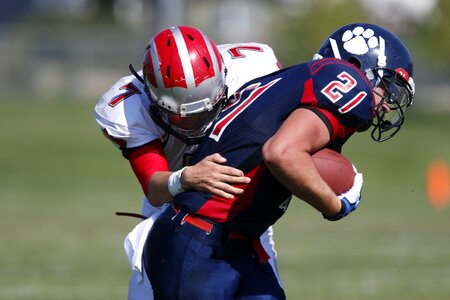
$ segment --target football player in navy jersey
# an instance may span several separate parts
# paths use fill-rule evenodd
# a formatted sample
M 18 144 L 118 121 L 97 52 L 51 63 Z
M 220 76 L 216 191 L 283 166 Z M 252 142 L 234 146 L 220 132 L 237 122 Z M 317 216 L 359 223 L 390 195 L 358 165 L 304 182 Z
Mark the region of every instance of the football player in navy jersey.
M 328 220 L 335 221 L 346 216 L 358 207 L 362 185 L 362 174 L 358 173 L 352 188 L 337 197 L 319 175 L 310 155 L 325 147 L 339 151 L 352 134 L 367 130 L 373 125 L 372 138 L 380 143 L 395 135 L 403 124 L 406 108 L 412 104 L 415 92 L 412 59 L 406 46 L 391 32 L 376 25 L 359 23 L 344 26 L 329 36 L 320 48 L 313 61 L 293 66 L 250 81 L 238 90 L 229 100 L 193 156 L 192 164 L 213 153 L 219 153 L 228 160 L 225 164 L 242 170 L 252 182 L 239 185 L 245 192 L 233 198 L 223 198 L 201 191 L 186 191 L 175 196 L 171 206 L 162 213 L 149 235 L 144 250 L 144 263 L 154 290 L 155 299 L 284 299 L 285 295 L 267 261 L 268 257 L 259 243 L 259 236 L 283 215 L 293 194 L 311 205 Z

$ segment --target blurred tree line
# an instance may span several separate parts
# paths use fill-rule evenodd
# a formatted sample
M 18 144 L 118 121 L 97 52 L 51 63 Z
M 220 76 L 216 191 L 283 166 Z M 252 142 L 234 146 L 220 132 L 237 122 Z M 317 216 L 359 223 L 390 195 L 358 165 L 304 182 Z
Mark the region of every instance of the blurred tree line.
M 444 0 L 439 0 L 436 13 L 432 15 L 422 24 L 415 24 L 410 33 L 409 39 L 415 39 L 415 47 L 422 59 L 431 64 L 432 66 L 440 71 L 449 73 L 450 61 L 450 1 Z
M 418 21 L 414 18 L 404 19 L 404 12 L 398 25 L 398 11 L 390 11 L 388 16 L 377 19 L 377 14 L 363 7 L 362 2 L 367 0 L 323 0 L 319 1 L 295 0 L 267 0 L 263 2 L 273 18 L 267 22 L 267 29 L 268 42 L 275 50 L 285 66 L 309 60 L 322 43 L 325 37 L 342 25 L 353 22 L 372 22 L 386 27 L 396 33 L 407 45 L 413 52 L 415 60 L 423 60 L 431 67 L 446 72 L 450 64 L 450 0 L 431 0 L 437 4 L 433 12 L 428 15 L 426 19 Z M 88 2 L 89 11 L 82 13 L 83 17 L 72 18 L 68 15 L 63 14 L 55 15 L 42 14 L 32 15 L 28 14 L 28 19 L 44 21 L 56 21 L 60 24 L 71 23 L 76 26 L 93 26 L 101 24 L 105 25 L 120 26 L 120 19 L 117 15 L 117 4 L 127 2 L 116 0 L 94 0 Z M 133 0 L 129 5 L 135 5 L 141 1 L 145 5 L 141 8 L 146 11 L 145 16 L 139 22 L 151 32 L 151 20 L 156 18 L 158 3 L 165 0 Z M 20 7 L 26 7 L 20 11 L 22 15 L 26 12 L 33 0 L 7 0 L 0 5 L 1 11 L 10 11 L 13 15 L 19 12 Z M 192 20 L 185 13 L 184 20 L 179 21 L 195 26 L 200 26 L 206 33 L 212 29 L 202 27 L 197 19 L 199 12 Z M 186 11 L 190 7 L 198 8 L 205 4 L 203 0 L 184 0 Z M 255 32 L 264 28 L 254 27 Z M 415 1 L 410 1 L 410 5 L 415 5 Z M 380 5 L 390 0 L 381 1 Z M 213 40 L 218 38 L 213 35 Z
M 267 21 L 269 42 L 275 50 L 284 65 L 289 65 L 309 60 L 327 36 L 334 30 L 347 23 L 356 22 L 372 22 L 389 28 L 403 39 L 415 55 L 415 59 L 425 60 L 435 68 L 445 71 L 450 65 L 450 0 L 435 0 L 436 6 L 433 12 L 419 22 L 415 18 L 401 19 L 400 28 L 392 28 L 398 18 L 398 11 L 390 11 L 388 16 L 382 19 L 377 19 L 376 14 L 363 7 L 362 2 L 367 0 L 323 0 L 319 1 L 303 0 L 267 0 L 263 2 L 271 12 L 272 19 Z M 83 25 L 92 26 L 98 24 L 120 26 L 120 21 L 114 13 L 118 3 L 127 2 L 116 0 L 94 0 L 88 2 L 78 1 L 89 3 L 89 12 L 84 12 L 82 17 L 72 19 L 64 14 L 56 16 L 47 15 L 42 19 L 43 14 L 28 15 L 28 19 L 52 20 L 61 23 L 72 23 L 77 26 Z M 135 0 L 130 2 L 130 5 L 135 5 L 142 1 L 146 17 L 138 21 L 151 32 L 152 26 L 150 20 L 156 18 L 158 4 L 165 0 Z M 32 0 L 6 0 L 0 7 L 4 11 L 15 12 L 21 6 L 26 8 Z M 186 11 L 190 6 L 199 11 L 203 11 L 198 8 L 205 4 L 203 0 L 184 0 Z M 186 16 L 187 12 L 185 12 L 184 20 L 179 20 L 194 26 L 198 26 L 208 33 L 209 28 L 203 28 L 197 19 L 199 13 L 192 19 Z M 255 32 L 264 28 L 254 27 Z M 415 5 L 415 1 L 410 1 L 410 5 Z M 380 5 L 390 0 L 381 1 Z M 28 9 L 22 9 L 22 14 Z M 216 5 L 220 0 L 215 0 Z M 218 38 L 213 35 L 213 40 Z
M 445 73 L 449 74 L 450 58 L 450 1 L 444 0 L 439 0 L 435 9 L 429 16 L 420 23 L 408 20 L 402 24 L 400 28 L 392 28 L 391 24 L 375 18 L 375 16 L 362 8 L 360 1 L 354 0 L 342 1 L 330 0 L 310 1 L 309 7 L 300 13 L 295 11 L 286 12 L 284 7 L 279 7 L 278 12 L 282 17 L 273 19 L 273 39 L 272 46 L 285 66 L 309 60 L 329 34 L 339 27 L 347 23 L 358 22 L 366 22 L 378 24 L 390 29 L 398 35 L 407 45 L 410 49 L 416 62 Z M 396 13 L 392 12 L 388 18 L 396 18 Z
M 392 30 L 403 40 L 411 51 L 414 59 L 417 91 L 434 103 L 434 107 L 441 111 L 444 105 L 450 112 L 450 106 L 442 95 L 450 93 L 450 0 L 379 0 L 372 2 L 368 0 L 236 0 L 228 2 L 217 0 L 88 0 L 2 0 L 0 4 L 0 46 L 6 58 L 0 68 L 0 73 L 5 79 L 0 85 L 4 94 L 22 92 L 42 93 L 42 97 L 54 97 L 62 93 L 80 97 L 95 97 L 102 92 L 99 87 L 107 86 L 116 79 L 118 72 L 128 72 L 126 67 L 130 61 L 137 65 L 141 63 L 142 51 L 149 37 L 155 33 L 158 22 L 162 19 L 188 25 L 197 26 L 219 43 L 224 42 L 251 41 L 268 43 L 275 51 L 283 66 L 309 61 L 328 35 L 343 25 L 354 22 L 366 22 L 378 24 Z M 230 22 L 239 23 L 239 18 L 245 19 L 243 24 L 248 26 L 248 36 L 240 40 L 238 32 L 229 29 Z M 424 18 L 418 19 L 413 15 L 408 15 L 412 7 L 419 9 L 424 3 L 433 8 Z M 179 16 L 173 7 L 167 7 L 161 14 L 160 3 L 182 3 L 184 8 Z M 247 4 L 247 13 L 240 13 L 243 4 Z M 23 80 L 24 71 L 29 75 Z M 430 102 L 418 102 L 428 106 Z M 225 31 L 230 39 L 223 36 Z M 393 4 L 397 9 L 389 9 Z

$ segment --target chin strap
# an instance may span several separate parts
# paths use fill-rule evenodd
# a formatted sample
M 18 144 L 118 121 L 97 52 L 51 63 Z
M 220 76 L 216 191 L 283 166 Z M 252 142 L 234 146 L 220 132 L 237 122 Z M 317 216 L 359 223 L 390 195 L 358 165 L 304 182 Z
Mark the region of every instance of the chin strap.
M 147 219 L 147 217 L 143 215 L 137 213 L 123 212 L 116 212 L 114 213 L 118 216 L 124 216 L 137 218 L 142 219 Z
M 145 81 L 143 77 L 139 75 L 137 71 L 136 71 L 132 65 L 133 64 L 129 64 L 129 69 L 133 76 L 138 80 L 145 85 Z

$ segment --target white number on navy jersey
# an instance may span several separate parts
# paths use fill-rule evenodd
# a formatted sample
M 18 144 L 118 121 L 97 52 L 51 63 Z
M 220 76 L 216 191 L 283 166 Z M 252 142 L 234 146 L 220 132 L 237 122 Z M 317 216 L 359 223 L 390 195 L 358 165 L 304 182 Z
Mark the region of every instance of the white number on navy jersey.
M 321 93 L 325 95 L 331 102 L 335 103 L 340 100 L 343 96 L 343 94 L 350 92 L 353 88 L 357 86 L 357 82 L 351 75 L 344 71 L 337 76 L 338 80 L 333 80 L 322 89 Z M 367 93 L 361 90 L 357 95 L 350 100 L 340 108 L 339 107 L 339 112 L 343 114 L 348 112 L 358 105 L 367 95 Z

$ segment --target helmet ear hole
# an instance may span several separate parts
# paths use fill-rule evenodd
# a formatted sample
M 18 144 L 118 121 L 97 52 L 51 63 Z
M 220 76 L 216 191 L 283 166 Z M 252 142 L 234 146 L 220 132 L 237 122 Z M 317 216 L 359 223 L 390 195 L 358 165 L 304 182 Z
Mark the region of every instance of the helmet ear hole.
M 351 56 L 348 60 L 348 62 L 354 65 L 359 69 L 361 68 L 361 62 L 356 58 L 352 56 L 352 58 Z
M 206 57 L 203 57 L 203 59 L 208 69 L 212 66 L 210 64 Z

